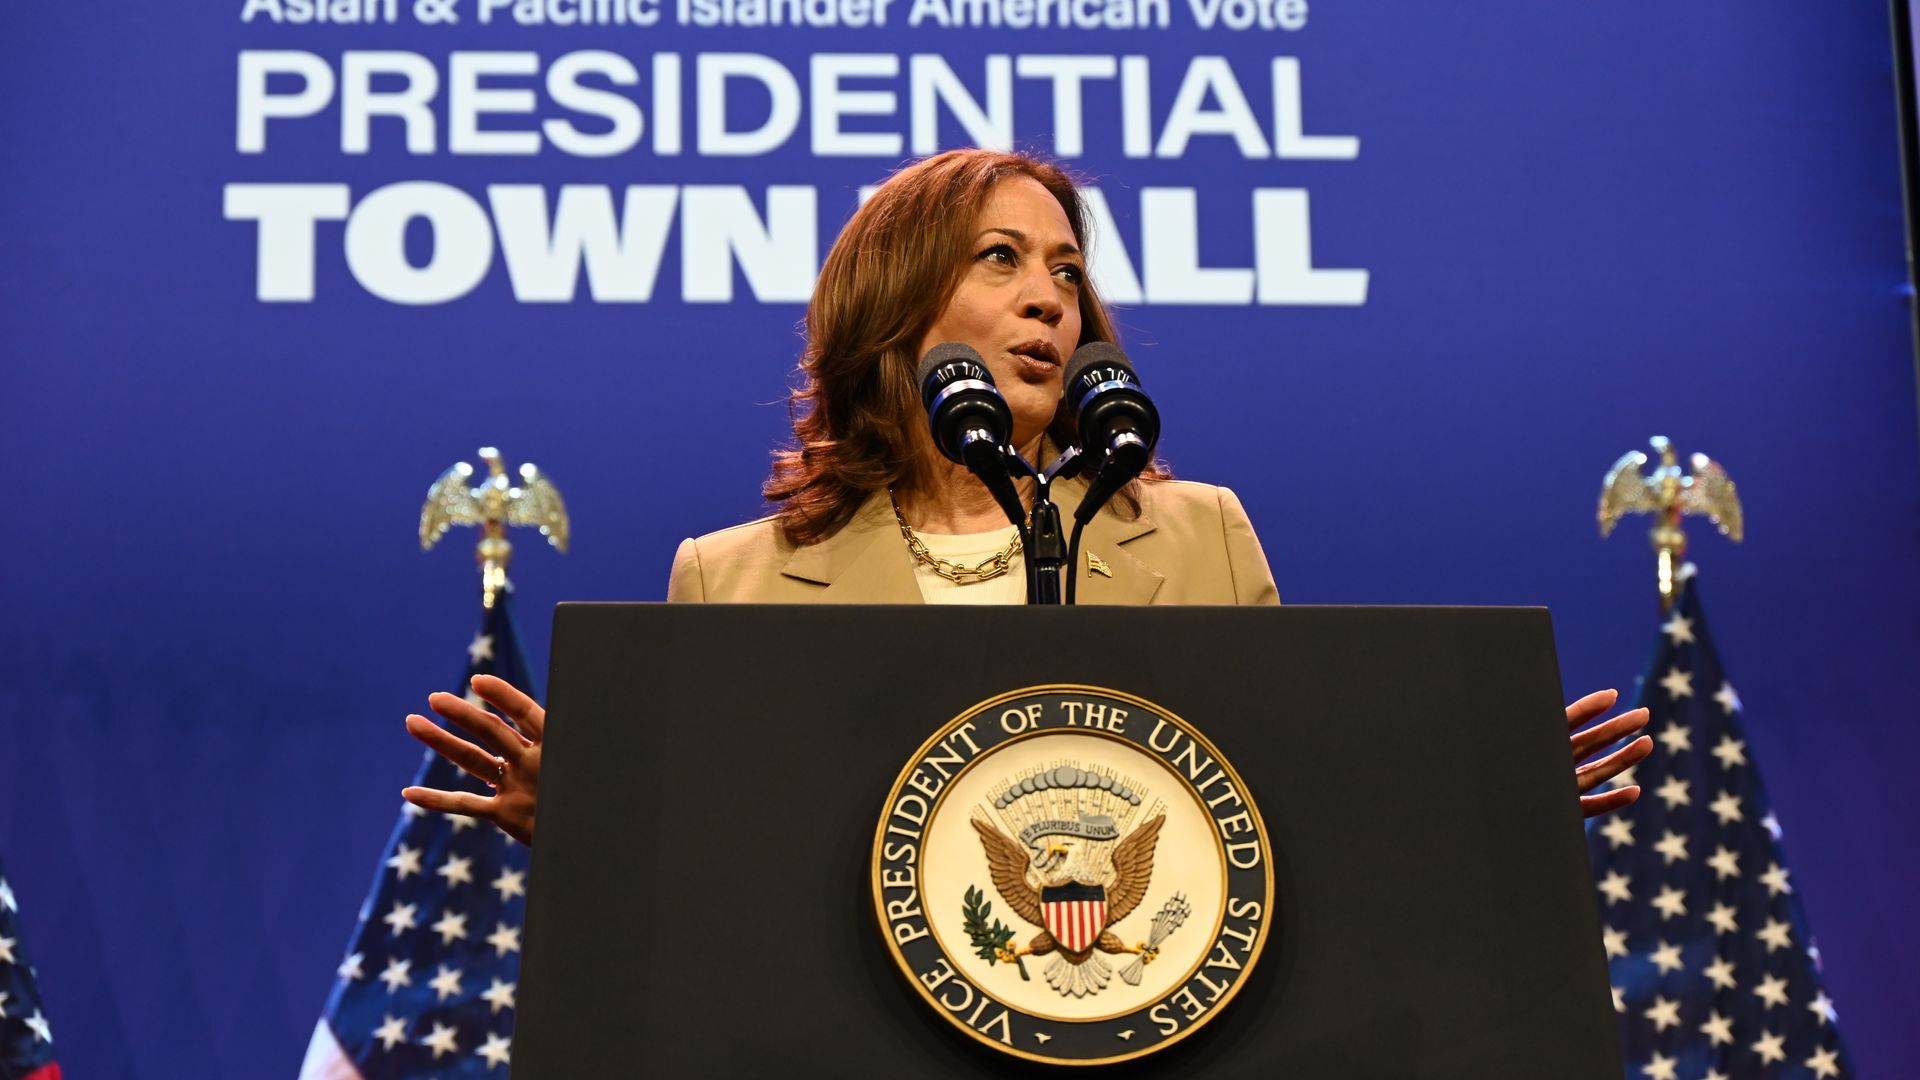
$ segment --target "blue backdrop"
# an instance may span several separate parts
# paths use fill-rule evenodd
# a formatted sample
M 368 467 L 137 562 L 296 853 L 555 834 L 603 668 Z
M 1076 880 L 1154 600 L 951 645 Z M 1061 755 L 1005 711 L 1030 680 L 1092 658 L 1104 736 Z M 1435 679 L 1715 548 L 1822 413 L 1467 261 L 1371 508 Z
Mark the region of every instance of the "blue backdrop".
M 1631 684 L 1655 631 L 1652 563 L 1640 522 L 1603 544 L 1592 525 L 1600 472 L 1654 432 L 1722 458 L 1742 488 L 1751 537 L 1738 548 L 1695 526 L 1696 553 L 1857 1065 L 1871 1077 L 1920 1059 L 1920 951 L 1907 764 L 1920 756 L 1908 685 L 1920 647 L 1920 482 L 1888 17 L 1878 4 L 1279 3 L 1076 6 L 1068 16 L 1146 20 L 1149 28 L 940 26 L 937 17 L 1057 18 L 1060 5 L 893 3 L 885 27 L 686 26 L 706 8 L 631 4 L 654 25 L 529 26 L 461 0 L 449 25 L 409 1 L 372 24 L 293 20 L 311 4 L 215 5 L 8 4 L 0 19 L 0 453 L 9 464 L 9 523 L 0 533 L 0 838 L 64 1057 L 76 1075 L 257 1077 L 294 1072 L 417 755 L 399 722 L 460 665 L 477 597 L 466 537 L 422 556 L 412 533 L 427 482 L 483 443 L 541 464 L 568 496 L 578 545 L 566 559 L 522 541 L 516 576 L 535 665 L 545 665 L 546 607 L 559 598 L 658 599 L 678 539 L 757 515 L 768 450 L 780 439 L 807 273 L 866 185 L 921 147 L 1003 139 L 1060 154 L 1096 180 L 1113 215 L 1095 264 L 1168 423 L 1162 448 L 1181 474 L 1240 491 L 1289 602 L 1551 604 L 1568 692 Z M 564 185 L 580 185 L 573 223 L 603 273 L 569 282 L 565 227 L 547 225 Z

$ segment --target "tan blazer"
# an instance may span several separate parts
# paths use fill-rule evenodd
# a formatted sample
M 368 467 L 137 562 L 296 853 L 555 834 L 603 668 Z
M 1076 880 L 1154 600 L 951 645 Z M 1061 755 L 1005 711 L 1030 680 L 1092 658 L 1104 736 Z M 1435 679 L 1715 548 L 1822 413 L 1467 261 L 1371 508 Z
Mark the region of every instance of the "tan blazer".
M 1126 521 L 1109 505 L 1088 525 L 1083 535 L 1078 602 L 1088 604 L 1278 604 L 1279 595 L 1258 539 L 1237 497 L 1225 487 L 1178 481 L 1143 481 L 1142 514 Z M 871 496 L 848 525 L 824 541 L 798 548 L 787 541 L 771 517 L 683 541 L 677 552 L 668 589 L 669 601 L 781 603 L 923 603 L 911 559 L 884 491 Z M 1086 485 L 1080 481 L 1060 482 L 1054 493 L 1068 525 Z M 1089 570 L 1088 554 L 1098 557 L 1111 571 L 1111 577 Z

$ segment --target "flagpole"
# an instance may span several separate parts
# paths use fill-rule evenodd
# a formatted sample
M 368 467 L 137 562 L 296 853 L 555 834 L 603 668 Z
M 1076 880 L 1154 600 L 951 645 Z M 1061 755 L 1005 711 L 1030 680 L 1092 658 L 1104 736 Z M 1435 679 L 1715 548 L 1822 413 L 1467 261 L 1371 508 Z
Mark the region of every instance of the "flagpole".
M 490 519 L 484 524 L 482 533 L 477 545 L 476 558 L 481 568 L 483 608 L 492 609 L 498 596 L 508 588 L 507 569 L 512 553 L 512 546 L 506 535 L 504 523 Z

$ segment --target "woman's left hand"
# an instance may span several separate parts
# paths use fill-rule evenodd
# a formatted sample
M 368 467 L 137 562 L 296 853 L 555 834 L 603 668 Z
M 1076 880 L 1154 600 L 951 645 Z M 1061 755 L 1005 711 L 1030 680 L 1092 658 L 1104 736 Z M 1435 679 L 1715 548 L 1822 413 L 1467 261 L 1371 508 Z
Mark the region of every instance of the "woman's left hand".
M 1641 790 L 1638 785 L 1629 785 L 1597 794 L 1586 794 L 1614 777 L 1638 764 L 1652 751 L 1652 739 L 1645 734 L 1602 758 L 1584 764 L 1580 763 L 1606 747 L 1645 727 L 1649 717 L 1647 709 L 1639 708 L 1587 727 L 1617 702 L 1617 691 L 1609 689 L 1586 695 L 1565 708 L 1572 754 L 1584 817 L 1591 818 L 1623 808 L 1636 800 Z

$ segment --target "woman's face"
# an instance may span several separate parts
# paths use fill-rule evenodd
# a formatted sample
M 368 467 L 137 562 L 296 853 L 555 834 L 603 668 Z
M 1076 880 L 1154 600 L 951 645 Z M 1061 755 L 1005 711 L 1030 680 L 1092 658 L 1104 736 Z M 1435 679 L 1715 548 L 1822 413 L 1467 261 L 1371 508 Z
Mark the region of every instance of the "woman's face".
M 953 341 L 970 345 L 982 355 L 1014 417 L 1014 445 L 1024 447 L 1039 437 L 1053 417 L 1061 394 L 1063 366 L 1078 344 L 1082 325 L 1079 300 L 1086 274 L 1085 262 L 1061 205 L 1043 185 L 1029 177 L 1017 176 L 996 183 L 975 223 L 967 266 L 956 290 L 921 342 L 920 355 L 937 344 Z

